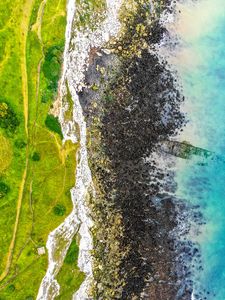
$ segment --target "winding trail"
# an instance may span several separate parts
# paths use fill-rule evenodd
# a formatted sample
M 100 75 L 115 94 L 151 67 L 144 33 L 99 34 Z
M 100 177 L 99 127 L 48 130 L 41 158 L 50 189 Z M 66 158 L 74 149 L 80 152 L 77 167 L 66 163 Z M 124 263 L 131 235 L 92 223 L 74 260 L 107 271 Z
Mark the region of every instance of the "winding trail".
M 29 111 L 28 106 L 29 101 L 28 98 L 28 87 L 27 72 L 26 49 L 27 36 L 29 27 L 29 22 L 32 9 L 34 0 L 26 0 L 24 5 L 23 12 L 24 12 L 21 24 L 21 65 L 22 85 L 22 89 L 24 109 L 24 114 L 25 130 L 27 138 L 28 136 L 28 115 Z M 14 248 L 19 221 L 25 184 L 26 183 L 28 164 L 28 156 L 29 151 L 27 145 L 26 154 L 26 162 L 19 190 L 19 193 L 17 203 L 16 218 L 14 226 L 13 234 L 8 251 L 6 264 L 5 268 L 0 277 L 0 282 L 6 277 L 9 272 L 11 265 Z
M 16 220 L 14 226 L 13 235 L 9 248 L 8 252 L 6 265 L 5 269 L 2 273 L 0 277 L 0 281 L 2 281 L 7 275 L 10 269 L 12 258 L 14 248 L 16 237 L 20 214 L 22 201 L 23 197 L 23 193 L 26 180 L 27 172 L 28 159 L 26 159 L 26 166 L 23 174 L 22 181 L 20 187 L 18 199 L 17 206 Z
M 39 108 L 38 104 L 40 85 L 40 79 L 41 67 L 44 60 L 44 47 L 42 39 L 42 31 L 41 33 L 42 27 L 42 22 L 44 11 L 47 1 L 48 0 L 43 0 L 40 5 L 39 8 L 38 12 L 37 19 L 36 23 L 33 25 L 31 30 L 36 32 L 41 46 L 42 55 L 39 61 L 37 68 L 36 94 L 35 98 L 36 102 L 36 115 L 32 130 L 33 134 L 31 138 L 33 144 L 35 141 L 35 129 L 37 125 L 38 110 Z
M 28 116 L 29 110 L 28 89 L 27 68 L 26 51 L 27 37 L 29 26 L 29 22 L 34 0 L 26 0 L 23 10 L 24 13 L 21 24 L 21 46 L 22 50 L 21 63 L 22 85 L 23 99 L 24 108 L 24 112 L 25 128 L 26 134 L 28 137 Z

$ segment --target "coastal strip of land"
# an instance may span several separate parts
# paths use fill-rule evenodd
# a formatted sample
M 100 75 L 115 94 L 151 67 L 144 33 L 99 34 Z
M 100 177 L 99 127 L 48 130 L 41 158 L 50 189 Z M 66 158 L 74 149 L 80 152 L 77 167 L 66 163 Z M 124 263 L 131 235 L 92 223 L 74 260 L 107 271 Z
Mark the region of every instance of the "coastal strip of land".
M 51 115 L 51 107 L 58 94 L 58 83 L 61 73 L 63 52 L 65 39 L 66 17 L 66 1 L 38 0 L 26 0 L 10 2 L 0 0 L 1 16 L 0 41 L 0 92 L 0 147 L 8 152 L 4 153 L 5 161 L 0 170 L 0 208 L 1 214 L 0 247 L 1 251 L 0 268 L 1 275 L 0 288 L 0 299 L 35 299 L 42 279 L 47 268 L 48 261 L 45 247 L 48 234 L 63 221 L 72 209 L 70 190 L 75 184 L 76 156 L 78 145 L 68 142 L 62 144 L 62 132 L 58 117 Z M 68 260 L 60 278 L 63 294 L 72 294 L 81 284 L 83 277 L 77 266 L 77 243 L 75 237 L 71 250 L 74 261 Z M 70 289 L 65 284 L 65 280 L 72 280 Z M 74 273 L 77 277 L 74 282 Z

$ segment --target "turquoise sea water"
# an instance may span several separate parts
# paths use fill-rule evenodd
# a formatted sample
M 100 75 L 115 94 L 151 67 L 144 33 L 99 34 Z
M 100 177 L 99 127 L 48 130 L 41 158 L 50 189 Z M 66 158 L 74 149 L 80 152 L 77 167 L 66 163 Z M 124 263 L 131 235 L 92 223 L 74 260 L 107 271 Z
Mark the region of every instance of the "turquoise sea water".
M 182 41 L 181 47 L 177 50 L 175 62 L 178 70 L 186 99 L 183 110 L 187 113 L 189 123 L 179 139 L 188 141 L 197 146 L 205 148 L 225 157 L 225 0 L 201 0 L 195 5 L 188 2 L 180 7 L 181 11 L 180 18 L 176 25 L 176 29 Z M 225 162 L 217 161 L 209 161 L 204 167 L 193 160 L 189 161 L 178 159 L 176 180 L 178 185 L 177 196 L 194 205 L 199 205 L 199 210 L 202 214 L 206 224 L 199 227 L 193 224 L 189 238 L 200 245 L 203 271 L 197 267 L 193 269 L 194 290 L 193 299 L 225 300 Z M 198 292 L 206 290 L 204 296 L 200 297 Z

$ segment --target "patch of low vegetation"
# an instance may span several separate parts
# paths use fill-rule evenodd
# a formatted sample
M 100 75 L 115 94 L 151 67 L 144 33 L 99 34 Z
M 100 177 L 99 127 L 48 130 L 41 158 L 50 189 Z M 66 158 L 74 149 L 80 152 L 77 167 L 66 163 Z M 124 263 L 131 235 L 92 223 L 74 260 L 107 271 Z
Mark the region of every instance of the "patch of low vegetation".
M 10 133 L 14 133 L 16 129 L 19 125 L 20 123 L 18 118 L 16 114 L 12 108 L 11 109 L 10 105 L 5 102 L 0 102 L 0 127 L 5 129 L 9 131 Z
M 45 123 L 46 126 L 49 130 L 54 132 L 58 134 L 61 138 L 62 140 L 63 136 L 60 123 L 59 122 L 58 118 L 50 114 L 48 114 L 46 118 Z
M 62 216 L 65 215 L 66 211 L 66 207 L 62 204 L 57 204 L 53 209 L 54 214 L 58 216 Z
M 9 186 L 5 183 L 1 181 L 0 182 L 0 199 L 4 197 L 6 194 L 7 196 L 7 194 L 10 190 Z
M 14 144 L 16 148 L 21 149 L 25 148 L 27 144 L 24 140 L 20 139 L 16 139 Z
M 8 138 L 7 138 L 3 135 L 0 132 L 0 175 L 10 166 L 12 159 L 12 149 L 11 144 Z
M 40 161 L 41 157 L 39 152 L 34 152 L 32 156 L 32 160 L 36 162 Z
M 60 300 L 71 299 L 75 291 L 78 290 L 85 277 L 85 274 L 79 270 L 77 266 L 78 254 L 79 249 L 77 244 L 77 240 L 75 239 L 74 239 L 71 244 L 69 248 L 62 267 L 58 275 L 57 276 L 57 280 L 60 285 L 60 295 L 55 299 Z
M 47 90 L 44 91 L 42 95 L 42 102 L 46 103 L 46 102 L 55 100 L 54 99 L 55 94 L 56 95 L 58 87 L 58 82 L 60 77 L 62 58 L 63 50 L 63 46 L 55 45 L 51 47 L 49 47 L 46 51 L 45 56 L 45 60 L 43 66 L 43 72 L 46 79 L 47 86 Z
M 16 290 L 15 285 L 11 284 L 8 286 L 8 291 L 13 292 Z
M 78 259 L 79 247 L 78 248 L 77 244 L 75 240 L 73 240 L 68 251 L 64 261 L 67 264 L 72 264 L 76 263 Z
M 69 90 L 68 83 L 67 84 L 67 93 L 64 99 L 63 99 L 67 106 L 67 110 L 65 112 L 64 116 L 65 120 L 72 120 L 73 114 L 73 101 L 72 96 Z

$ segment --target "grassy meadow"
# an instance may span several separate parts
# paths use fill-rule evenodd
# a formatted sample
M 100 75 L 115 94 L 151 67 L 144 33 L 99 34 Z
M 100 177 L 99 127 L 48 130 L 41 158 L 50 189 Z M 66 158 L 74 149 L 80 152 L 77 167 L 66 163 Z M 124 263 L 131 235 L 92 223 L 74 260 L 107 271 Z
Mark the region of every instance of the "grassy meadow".
M 71 211 L 72 207 L 70 196 L 70 189 L 74 186 L 76 162 L 75 157 L 78 146 L 67 141 L 63 146 L 62 141 L 62 133 L 58 119 L 49 113 L 54 100 L 57 96 L 58 85 L 62 64 L 62 58 L 66 21 L 66 0 L 0 0 L 0 215 L 0 300 L 16 299 L 21 300 L 31 300 L 36 298 L 38 289 L 47 267 L 47 253 L 39 257 L 37 249 L 45 245 L 49 232 L 59 225 Z M 77 245 L 73 240 L 67 257 L 58 277 L 64 296 L 60 295 L 59 299 L 69 300 L 72 294 L 79 286 L 83 279 L 83 274 L 77 269 Z M 71 290 L 67 286 L 71 284 Z

